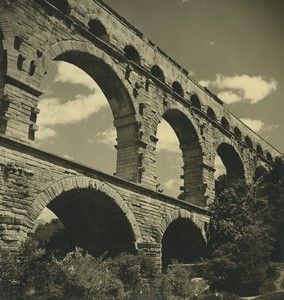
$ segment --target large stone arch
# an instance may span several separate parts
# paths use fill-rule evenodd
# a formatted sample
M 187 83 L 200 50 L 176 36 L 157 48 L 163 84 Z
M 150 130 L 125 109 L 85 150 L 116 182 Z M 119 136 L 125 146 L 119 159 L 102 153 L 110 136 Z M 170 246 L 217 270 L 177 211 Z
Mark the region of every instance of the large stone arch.
M 227 173 L 228 176 L 232 178 L 242 179 L 246 179 L 247 177 L 246 169 L 245 164 L 243 160 L 243 156 L 240 152 L 238 148 L 231 140 L 227 139 L 218 139 L 214 144 L 214 153 L 219 155 L 226 169 Z
M 156 242 L 161 243 L 164 234 L 169 225 L 175 220 L 179 218 L 190 219 L 197 227 L 200 230 L 203 237 L 206 241 L 206 234 L 205 225 L 204 221 L 199 218 L 196 214 L 197 213 L 190 212 L 184 209 L 176 209 L 167 215 L 160 223 L 157 228 Z
M 180 262 L 187 263 L 193 262 L 199 259 L 199 257 L 204 257 L 207 253 L 205 226 L 204 222 L 195 214 L 183 209 L 179 209 L 168 214 L 158 226 L 157 237 L 157 241 L 161 244 L 162 264 L 163 268 L 166 268 L 171 259 L 178 259 Z
M 113 114 L 114 122 L 117 132 L 117 160 L 116 175 L 125 179 L 136 182 L 139 180 L 138 172 L 139 162 L 138 155 L 139 145 L 139 131 L 138 122 L 135 105 L 130 94 L 132 88 L 130 84 L 125 78 L 125 74 L 122 68 L 123 64 L 119 64 L 107 54 L 93 45 L 87 42 L 80 42 L 71 40 L 61 41 L 52 45 L 44 52 L 41 60 L 42 64 L 38 71 L 41 81 L 46 70 L 47 71 L 51 61 L 56 60 L 62 60 L 74 64 L 92 77 L 98 84 L 104 93 L 108 101 Z
M 76 65 L 92 77 L 99 85 L 105 94 L 111 106 L 115 119 L 117 119 L 136 115 L 136 109 L 131 96 L 129 95 L 132 88 L 129 82 L 125 79 L 125 75 L 118 63 L 105 52 L 101 50 L 91 43 L 73 40 L 67 40 L 65 41 L 60 41 L 49 46 L 47 50 L 43 53 L 41 61 L 41 67 L 38 72 L 40 80 L 42 80 L 44 73 L 47 72 L 51 62 L 55 60 L 62 60 Z M 109 86 L 110 82 L 106 82 L 105 80 L 107 76 L 98 77 L 100 75 L 95 73 L 101 71 L 103 71 L 112 77 L 107 79 L 110 81 L 114 80 L 115 86 L 114 92 L 118 92 L 118 95 L 109 91 Z M 120 97 L 119 101 L 123 101 L 119 107 L 119 110 L 112 102 L 114 97 Z M 100 66 L 92 66 L 92 61 Z M 92 67 L 96 67 L 98 69 L 92 69 Z M 41 82 L 38 82 L 39 87 Z
M 203 156 L 203 140 L 200 134 L 200 129 L 197 125 L 195 120 L 188 110 L 176 101 L 174 103 L 170 102 L 167 106 L 162 108 L 160 112 L 161 116 L 160 121 L 162 118 L 167 121 L 174 131 L 179 141 L 183 159 L 183 176 L 184 182 L 182 199 L 200 206 L 205 206 L 205 199 L 204 197 L 206 190 L 204 183 Z
M 40 214 L 44 208 L 56 198 L 62 194 L 74 190 L 79 190 L 86 189 L 98 191 L 104 194 L 109 197 L 118 208 L 122 211 L 131 227 L 136 243 L 141 243 L 143 239 L 141 233 L 140 228 L 135 217 L 133 213 L 126 203 L 122 197 L 116 190 L 106 183 L 95 179 L 84 176 L 72 176 L 64 179 L 53 183 L 47 187 L 36 198 L 33 202 L 31 210 L 32 218 L 33 223 Z
M 177 101 L 171 101 L 166 103 L 168 104 L 165 106 L 161 106 L 159 112 L 160 116 L 162 116 L 166 114 L 168 112 L 172 110 L 174 110 L 178 111 L 186 117 L 191 124 L 193 128 L 196 133 L 198 139 L 201 144 L 203 140 L 202 137 L 202 136 L 200 133 L 200 127 L 197 123 L 196 120 L 190 112 L 190 110 L 185 106 Z

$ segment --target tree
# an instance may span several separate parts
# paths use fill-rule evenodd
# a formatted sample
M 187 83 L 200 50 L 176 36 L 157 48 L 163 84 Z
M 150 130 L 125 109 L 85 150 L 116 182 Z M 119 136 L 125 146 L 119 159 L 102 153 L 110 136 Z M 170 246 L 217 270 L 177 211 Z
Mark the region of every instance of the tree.
M 63 297 L 69 289 L 67 283 L 65 274 L 54 259 L 45 260 L 44 250 L 39 248 L 37 243 L 29 238 L 22 246 L 17 253 L 13 254 L 2 251 L 0 259 L 0 299 L 7 300 L 32 298 L 30 299 L 62 299 Z
M 284 157 L 277 157 L 273 163 L 269 172 L 259 179 L 259 194 L 268 198 L 268 199 L 274 208 L 274 216 L 277 228 L 276 235 L 276 241 L 275 246 L 276 250 L 273 256 L 273 260 L 284 262 Z
M 210 208 L 211 215 L 209 244 L 212 252 L 212 258 L 208 264 L 209 278 L 212 283 L 212 287 L 221 290 L 226 290 L 237 294 L 250 295 L 257 294 L 267 278 L 267 273 L 269 266 L 269 261 L 275 234 L 275 224 L 274 220 L 273 207 L 265 197 L 259 196 L 257 185 L 249 185 L 242 181 L 229 182 L 224 182 L 217 198 Z
M 36 230 L 32 236 L 31 234 L 31 239 L 37 242 L 39 247 L 45 250 L 46 255 L 52 255 L 63 258 L 68 252 L 75 250 L 75 245 L 62 223 L 59 219 L 52 219 L 50 223 L 39 224 Z

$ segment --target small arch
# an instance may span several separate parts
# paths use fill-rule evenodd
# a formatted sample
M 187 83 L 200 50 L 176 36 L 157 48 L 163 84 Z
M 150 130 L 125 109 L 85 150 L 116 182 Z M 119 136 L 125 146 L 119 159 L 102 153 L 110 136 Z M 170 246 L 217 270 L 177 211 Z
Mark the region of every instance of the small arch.
M 263 151 L 262 147 L 258 144 L 256 148 L 257 153 L 262 156 L 263 156 Z
M 140 65 L 141 62 L 139 53 L 137 51 L 133 46 L 129 45 L 128 45 L 124 47 L 124 55 L 127 59 L 136 63 Z
M 36 65 L 35 60 L 32 60 L 30 64 L 29 75 L 32 76 L 35 74 Z
M 230 125 L 228 121 L 225 117 L 222 117 L 221 122 L 222 127 L 228 131 L 230 130 Z
M 267 152 L 266 157 L 270 162 L 273 162 L 273 160 L 272 156 L 270 152 Z
M 164 74 L 162 70 L 159 66 L 155 65 L 153 67 L 152 65 L 151 72 L 153 75 L 155 77 L 162 82 L 165 83 L 165 79 Z
M 174 81 L 172 85 L 173 91 L 178 94 L 182 97 L 184 97 L 184 92 L 182 87 L 180 83 L 176 81 Z
M 237 127 L 234 128 L 234 133 L 236 140 L 240 141 L 242 138 L 242 134 L 239 128 Z
M 217 119 L 215 111 L 210 107 L 208 107 L 207 110 L 207 114 L 210 119 L 216 121 Z
M 14 49 L 18 51 L 19 51 L 22 44 L 24 40 L 23 38 L 19 36 L 15 36 L 14 43 Z
M 253 143 L 251 139 L 247 136 L 245 138 L 245 142 L 248 147 L 249 148 L 253 148 Z
M 109 35 L 105 27 L 100 21 L 96 19 L 93 19 L 88 22 L 89 30 L 89 31 L 97 37 L 105 42 L 109 42 Z
M 198 96 L 196 94 L 192 94 L 194 95 L 191 95 L 190 100 L 193 106 L 199 109 L 200 111 L 201 109 L 201 103 Z
M 64 14 L 67 14 L 67 16 L 70 12 L 70 6 L 67 0 L 47 0 L 47 2 L 48 2 L 55 7 Z
M 22 54 L 19 54 L 17 61 L 17 67 L 19 71 L 20 69 L 20 72 L 23 68 L 23 64 L 26 59 Z

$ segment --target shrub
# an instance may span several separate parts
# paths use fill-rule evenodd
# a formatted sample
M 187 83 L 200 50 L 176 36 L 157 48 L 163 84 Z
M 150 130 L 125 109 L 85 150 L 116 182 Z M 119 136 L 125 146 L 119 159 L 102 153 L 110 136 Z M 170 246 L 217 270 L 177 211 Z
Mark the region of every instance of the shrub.
M 20 249 L 17 254 L 9 254 L 1 251 L 0 272 L 0 296 L 2 300 L 24 299 L 29 296 L 32 299 L 59 299 L 64 296 L 66 287 L 64 274 L 57 264 L 53 259 L 46 261 L 43 259 L 44 251 L 36 246 L 38 245 L 34 241 L 28 240 Z
M 152 298 L 155 299 L 167 300 L 174 299 L 194 299 L 208 289 L 208 285 L 206 281 L 201 278 L 194 278 L 190 272 L 182 264 L 175 263 L 166 271 L 166 273 L 162 274 L 153 282 L 152 291 L 156 298 Z

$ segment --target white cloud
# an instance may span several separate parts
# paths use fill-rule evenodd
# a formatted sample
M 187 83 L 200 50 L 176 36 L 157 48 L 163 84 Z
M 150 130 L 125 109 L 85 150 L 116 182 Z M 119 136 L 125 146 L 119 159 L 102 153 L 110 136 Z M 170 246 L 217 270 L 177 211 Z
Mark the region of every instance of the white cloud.
M 279 126 L 278 124 L 274 124 L 270 125 L 265 124 L 262 120 L 258 119 L 242 118 L 239 119 L 251 129 L 255 132 L 257 133 L 261 131 L 269 131 L 277 129 Z
M 226 174 L 226 169 L 220 157 L 218 156 L 220 155 L 216 155 L 214 163 L 215 172 L 214 173 L 214 177 L 215 179 L 224 174 Z
M 57 73 L 54 80 L 56 82 L 58 82 L 76 84 L 80 84 L 86 86 L 88 89 L 93 90 L 97 89 L 98 85 L 96 83 L 89 75 L 79 68 L 72 64 L 64 62 L 56 62 L 57 68 Z
M 221 74 L 217 74 L 216 79 L 212 81 L 206 80 L 201 80 L 200 84 L 204 86 L 216 88 L 219 92 L 218 96 L 227 104 L 235 103 L 244 100 L 248 100 L 252 105 L 262 100 L 271 93 L 276 90 L 277 86 L 277 80 L 271 79 L 268 81 L 260 76 L 237 75 L 235 76 L 225 76 Z
M 262 130 L 264 126 L 264 125 L 263 121 L 259 120 L 260 119 L 256 120 L 247 118 L 241 118 L 240 120 L 256 133 Z
M 38 218 L 38 223 L 48 223 L 53 219 L 57 219 L 57 217 L 52 211 L 45 207 L 42 211 Z
M 159 140 L 157 144 L 157 151 L 166 151 L 171 152 L 178 153 L 181 151 L 179 147 L 179 141 L 175 133 L 171 127 L 167 122 L 163 120 L 158 126 L 157 135 L 157 137 Z
M 57 134 L 56 131 L 50 128 L 44 127 L 45 126 L 41 126 L 40 128 L 39 126 L 39 130 L 36 134 L 36 139 L 38 140 L 42 140 L 53 137 L 54 136 Z
M 279 124 L 275 124 L 271 125 L 268 125 L 263 128 L 263 130 L 269 131 L 272 130 L 279 128 Z
M 38 140 L 42 140 L 56 136 L 56 131 L 49 127 L 55 125 L 65 125 L 78 123 L 83 120 L 89 118 L 92 114 L 97 113 L 104 107 L 108 105 L 105 96 L 96 83 L 89 75 L 77 67 L 71 64 L 63 62 L 56 62 L 57 72 L 54 79 L 54 82 L 58 82 L 70 84 L 80 84 L 92 91 L 92 94 L 86 95 L 75 95 L 74 98 L 63 103 L 59 98 L 43 97 L 39 102 L 39 107 L 41 111 L 38 117 L 39 130 L 36 136 Z
M 212 46 L 216 43 L 214 41 L 210 41 L 209 44 L 211 46 Z
M 199 83 L 201 86 L 205 87 L 209 86 L 211 81 L 209 80 L 200 80 Z
M 178 191 L 181 185 L 182 185 L 182 181 L 177 179 L 169 179 L 169 180 L 163 183 L 162 186 L 166 189 L 170 191 L 173 190 L 177 190 L 178 188 Z
M 96 113 L 102 108 L 106 106 L 107 102 L 104 95 L 101 93 L 96 94 L 92 94 L 87 96 L 83 95 L 76 95 L 74 100 L 69 100 L 62 104 L 58 98 L 46 98 L 42 99 L 39 103 L 39 107 L 41 111 L 38 118 L 38 124 L 46 126 L 49 125 L 62 125 L 78 123 L 84 119 L 87 119 L 91 114 Z
M 221 91 L 217 96 L 223 101 L 227 104 L 230 104 L 238 102 L 242 100 L 242 99 L 241 95 L 235 93 L 231 91 Z
M 105 130 L 105 131 L 97 133 L 95 139 L 89 139 L 88 142 L 92 142 L 96 141 L 112 147 L 116 144 L 117 133 L 115 128 L 109 128 Z

